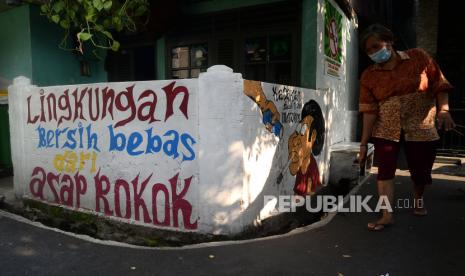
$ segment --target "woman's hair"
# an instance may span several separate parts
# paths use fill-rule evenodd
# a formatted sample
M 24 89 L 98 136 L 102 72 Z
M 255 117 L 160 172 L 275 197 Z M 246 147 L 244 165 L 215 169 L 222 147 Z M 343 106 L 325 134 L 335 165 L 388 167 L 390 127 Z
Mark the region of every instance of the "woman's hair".
M 310 131 L 309 140 L 310 142 L 312 132 L 315 129 L 317 133 L 316 139 L 313 145 L 312 149 L 312 153 L 316 156 L 320 154 L 323 148 L 325 137 L 325 123 L 322 111 L 320 107 L 316 101 L 311 100 L 305 104 L 302 109 L 301 116 L 301 120 L 302 120 L 309 115 L 313 117 L 313 122 L 310 127 Z
M 369 37 L 374 36 L 383 41 L 388 42 L 394 42 L 395 37 L 394 36 L 393 32 L 389 29 L 380 24 L 374 24 L 369 26 L 361 33 L 360 38 L 360 46 L 363 51 L 365 51 L 365 44 Z

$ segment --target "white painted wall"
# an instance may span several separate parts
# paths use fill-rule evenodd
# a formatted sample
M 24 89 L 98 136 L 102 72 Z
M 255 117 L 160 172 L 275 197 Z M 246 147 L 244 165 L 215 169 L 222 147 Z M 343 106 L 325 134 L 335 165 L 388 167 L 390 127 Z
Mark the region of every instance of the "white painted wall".
M 127 222 L 184 231 L 201 230 L 200 222 L 196 226 L 199 216 L 199 173 L 198 162 L 199 148 L 198 85 L 197 80 L 157 81 L 130 83 L 103 83 L 69 86 L 38 87 L 29 85 L 29 79 L 17 78 L 9 90 L 11 138 L 14 172 L 15 192 L 18 197 L 27 197 L 81 211 L 103 214 Z M 186 115 L 180 109 L 185 94 L 177 95 L 173 102 L 173 116 L 167 116 L 168 98 L 164 91 L 170 88 L 184 90 L 189 96 Z M 113 119 L 108 113 L 103 117 L 103 88 L 114 90 L 116 97 L 113 107 Z M 138 117 L 119 127 L 117 123 L 130 118 L 132 114 L 148 115 L 153 114 L 157 121 L 151 122 Z M 48 96 L 57 98 L 57 121 L 48 106 Z M 96 89 L 99 89 L 100 117 L 93 122 L 90 111 L 96 113 Z M 58 123 L 60 117 L 69 115 L 68 110 L 58 108 L 66 105 L 68 100 L 71 106 L 72 119 Z M 77 172 L 86 180 L 86 189 L 79 189 L 76 179 Z M 109 183 L 99 184 L 95 177 L 107 176 Z M 137 111 L 126 108 L 134 100 Z M 78 109 L 75 103 L 82 97 L 82 108 Z M 112 141 L 120 146 L 121 151 L 112 147 Z M 150 133 L 152 148 L 147 151 Z M 99 189 L 104 190 L 104 195 L 97 197 Z M 92 89 L 93 98 L 89 98 L 88 89 Z M 186 186 L 185 179 L 191 179 L 190 186 Z M 146 188 L 142 190 L 143 182 L 148 179 Z M 125 96 L 133 88 L 133 96 Z M 178 179 L 172 187 L 170 179 Z M 151 102 L 155 112 L 148 107 Z M 71 166 L 76 158 L 75 168 Z M 41 110 L 46 113 L 41 118 Z M 123 147 L 123 134 L 126 141 Z M 57 136 L 57 130 L 63 133 Z M 76 121 L 74 114 L 78 114 Z
M 181 231 L 197 231 L 202 233 L 229 234 L 237 233 L 271 215 L 273 206 L 264 209 L 264 195 L 292 195 L 295 177 L 290 174 L 288 166 L 288 141 L 299 122 L 283 123 L 282 136 L 277 136 L 266 129 L 262 121 L 262 114 L 254 101 L 243 94 L 243 78 L 222 65 L 211 68 L 197 80 L 157 81 L 129 83 L 104 83 L 69 86 L 39 87 L 31 85 L 26 78 L 17 78 L 9 89 L 11 137 L 14 171 L 15 192 L 18 198 L 30 198 L 63 207 L 110 217 L 125 222 L 159 228 Z M 137 118 L 123 126 L 115 127 L 118 122 L 131 115 L 129 111 L 118 111 L 118 106 L 114 105 L 114 118 L 108 115 L 95 121 L 90 120 L 89 99 L 85 89 L 114 89 L 116 96 L 133 86 L 133 100 L 138 108 L 153 100 L 141 96 L 144 91 L 152 91 L 158 97 L 154 117 L 159 120 L 151 123 Z M 173 135 L 162 136 L 171 130 L 190 135 L 193 140 L 179 142 L 179 155 L 175 158 L 163 152 L 133 155 L 128 153 L 127 148 L 123 151 L 111 150 L 111 125 L 115 133 L 123 133 L 129 140 L 131 133 L 140 133 L 145 139 L 135 151 L 147 148 L 146 129 L 158 134 L 164 142 L 173 140 Z M 327 104 L 330 98 L 326 92 L 272 84 L 262 83 L 262 88 L 267 98 L 274 102 L 279 112 L 295 112 L 299 117 L 303 105 L 312 98 L 318 102 L 326 119 L 328 113 Z M 61 104 L 65 104 L 67 91 L 75 114 L 73 90 L 79 98 L 84 93 L 82 113 L 84 119 L 64 120 L 60 125 L 53 117 L 50 121 L 47 102 L 48 95 L 54 94 Z M 175 98 L 173 106 L 174 114 L 165 121 L 167 98 L 163 89 L 171 84 L 175 87 L 185 87 L 189 94 L 187 118 L 180 109 L 183 98 L 181 93 Z M 61 168 L 57 158 L 68 150 L 79 155 L 82 151 L 92 156 L 79 167 L 81 161 L 77 161 L 75 170 Z M 298 91 L 302 98 L 291 108 L 284 109 L 285 101 L 274 98 L 273 89 L 281 92 L 284 88 Z M 148 220 L 144 220 L 143 208 L 139 206 L 139 218 L 135 215 L 135 193 L 141 193 L 141 184 L 151 175 L 141 198 L 147 208 Z M 89 147 L 85 128 L 83 137 L 83 149 L 79 148 L 79 124 L 86 128 L 90 124 L 98 140 Z M 326 167 L 328 150 L 326 146 L 320 156 L 315 156 L 323 182 L 327 179 Z M 79 205 L 77 201 L 78 191 L 75 176 L 78 171 L 86 179 L 87 189 L 79 195 Z M 106 189 L 108 185 L 100 185 L 95 176 L 108 176 L 109 190 L 102 198 L 96 196 L 99 187 Z M 66 135 L 75 128 L 76 149 L 63 148 L 63 144 L 72 142 Z M 155 185 L 168 193 L 168 203 L 161 191 L 153 198 L 152 189 Z M 47 132 L 54 133 L 58 129 L 64 132 L 57 138 L 60 146 L 56 147 L 56 137 L 47 137 Z M 41 95 L 44 97 L 45 121 L 41 121 Z M 177 174 L 179 179 L 174 192 L 169 181 Z M 178 211 L 178 224 L 174 223 L 173 213 L 176 206 L 184 207 Z M 183 155 L 190 157 L 189 146 L 195 154 L 194 160 L 182 160 Z M 190 186 L 184 196 L 185 180 L 191 178 Z M 183 205 L 173 201 L 173 194 L 180 196 Z M 71 184 L 74 188 L 71 204 L 68 190 Z M 64 110 L 57 112 L 57 119 L 68 114 Z M 165 224 L 165 208 L 168 208 L 169 222 Z M 120 103 L 123 107 L 128 104 L 125 95 Z M 152 202 L 157 205 L 156 216 L 152 211 Z M 103 197 L 108 201 L 109 210 L 105 210 Z M 283 179 L 279 184 L 276 177 L 283 173 Z M 119 213 L 115 202 L 119 192 Z M 126 216 L 127 205 L 132 215 Z M 101 97 L 99 104 L 102 112 L 103 101 Z M 139 185 L 135 191 L 132 183 Z M 53 187 L 59 197 L 54 196 Z M 126 187 L 129 196 L 126 201 Z M 91 109 L 95 111 L 95 101 Z M 141 114 L 149 114 L 146 109 Z
M 276 202 L 271 202 L 265 207 L 264 196 L 295 195 L 293 190 L 296 180 L 296 176 L 291 175 L 289 168 L 289 138 L 296 130 L 299 123 L 302 107 L 311 100 L 315 100 L 322 110 L 324 119 L 327 120 L 329 111 L 327 107 L 331 96 L 325 91 L 318 91 L 310 89 L 267 83 L 262 83 L 262 88 L 267 99 L 273 102 L 280 113 L 295 113 L 298 117 L 299 121 L 287 123 L 280 119 L 283 126 L 282 136 L 277 136 L 266 129 L 262 121 L 262 114 L 259 108 L 252 100 L 248 99 L 245 105 L 243 120 L 242 152 L 237 152 L 242 154 L 244 162 L 243 195 L 243 217 L 247 225 L 258 224 L 264 219 L 277 213 Z M 329 176 L 327 172 L 329 156 L 328 144 L 325 143 L 322 151 L 318 156 L 314 156 L 317 164 L 322 184 L 326 185 Z M 285 108 L 285 100 L 275 100 L 273 89 L 284 96 L 278 91 L 297 91 L 301 97 L 292 109 Z M 283 177 L 282 181 L 278 183 L 278 177 L 281 173 Z
M 207 232 L 216 234 L 233 233 L 241 232 L 244 223 L 241 218 L 242 182 L 244 171 L 244 166 L 242 156 L 242 107 L 247 100 L 242 91 L 243 87 L 241 74 L 234 74 L 230 68 L 223 66 L 215 66 L 208 69 L 207 73 L 202 73 L 199 78 L 199 90 L 200 94 L 199 103 L 199 139 L 200 143 L 199 160 L 199 174 L 200 180 L 199 191 L 202 214 L 201 221 Z
M 255 102 L 244 94 L 244 79 L 225 66 L 215 66 L 200 75 L 199 79 L 153 81 L 129 83 L 103 83 L 69 86 L 39 87 L 31 85 L 29 80 L 22 77 L 16 78 L 9 90 L 11 140 L 14 169 L 15 194 L 20 198 L 30 198 L 84 212 L 88 212 L 133 224 L 178 231 L 220 234 L 233 234 L 241 232 L 246 227 L 258 224 L 264 219 L 273 215 L 276 202 L 270 202 L 265 205 L 264 196 L 292 195 L 296 179 L 289 171 L 289 137 L 294 133 L 299 122 L 282 122 L 282 133 L 278 136 L 268 131 L 262 122 L 263 114 Z M 298 118 L 305 103 L 312 99 L 316 101 L 322 110 L 325 121 L 326 138 L 323 150 L 315 159 L 322 184 L 326 185 L 328 181 L 330 146 L 343 141 L 353 141 L 357 111 L 351 111 L 350 104 L 358 86 L 356 73 L 357 61 L 348 57 L 355 57 L 357 52 L 356 33 L 356 23 L 344 17 L 342 77 L 337 79 L 324 74 L 323 37 L 319 37 L 317 72 L 317 90 L 261 83 L 263 92 L 281 114 L 288 112 L 294 113 Z M 75 99 L 71 96 L 75 89 L 78 97 L 88 89 L 113 89 L 116 94 L 126 91 L 134 85 L 133 98 L 137 106 L 147 108 L 152 98 L 141 97 L 145 91 L 152 91 L 157 97 L 154 115 L 159 121 L 152 122 L 136 119 L 115 129 L 127 137 L 136 132 L 145 137 L 148 130 L 158 134 L 163 141 L 175 139 L 167 132 L 173 130 L 188 138 L 179 141 L 179 156 L 175 157 L 161 151 L 153 153 L 132 155 L 125 151 L 110 150 L 111 141 L 109 127 L 129 116 L 130 112 L 123 110 L 128 103 L 126 97 L 122 97 L 119 107 L 114 106 L 114 117 L 107 116 L 91 122 L 88 105 L 90 99 L 83 97 L 83 119 L 64 121 L 59 126 L 56 120 L 48 120 L 48 106 L 43 107 L 46 117 L 42 123 L 40 116 L 35 123 L 28 123 L 28 118 L 41 114 L 41 95 L 54 94 L 58 100 L 67 92 L 73 106 Z M 80 152 L 90 153 L 92 157 L 83 163 L 78 173 L 87 180 L 87 190 L 80 194 L 78 206 L 75 179 L 77 169 L 69 172 L 61 171 L 57 157 L 67 151 L 62 146 L 67 136 L 59 137 L 60 147 L 41 145 L 48 142 L 54 145 L 55 138 L 40 137 L 40 130 L 50 131 L 79 129 L 79 123 L 86 127 L 91 124 L 92 130 L 98 137 L 98 149 L 71 149 L 79 156 Z M 187 92 L 189 96 L 186 115 L 180 110 L 184 94 L 177 95 L 173 104 L 173 115 L 166 119 L 167 97 L 164 91 L 170 86 Z M 285 108 L 285 101 L 275 98 L 275 91 L 296 90 L 301 98 L 291 107 Z M 109 191 L 102 197 L 96 197 L 99 187 L 108 188 L 94 179 L 96 175 L 108 177 Z M 323 34 L 323 1 L 319 0 L 318 33 Z M 151 176 L 137 204 L 136 199 L 143 181 Z M 71 192 L 73 203 L 67 202 L 71 184 L 75 189 Z M 143 216 L 142 201 L 147 208 L 147 221 Z M 110 210 L 105 211 L 103 197 L 109 202 Z M 146 148 L 148 140 L 144 138 L 139 148 Z M 177 181 L 174 190 L 170 182 L 177 175 Z M 116 212 L 115 201 L 118 196 L 120 212 Z M 150 110 L 143 110 L 141 115 L 151 115 Z M 66 116 L 66 111 L 60 111 L 56 116 Z M 183 160 L 183 156 L 188 157 L 194 155 L 193 160 Z M 57 190 L 58 200 L 54 195 L 51 186 Z M 61 99 L 59 104 L 66 105 L 66 98 Z M 127 216 L 126 207 L 130 208 L 131 214 Z M 153 188 L 158 192 L 155 197 L 152 193 Z M 38 194 L 37 189 L 43 186 L 42 192 Z M 41 174 L 42 170 L 46 175 L 44 180 Z M 281 173 L 283 181 L 277 181 Z M 126 201 L 125 187 L 129 195 Z M 136 216 L 136 204 L 140 215 Z M 89 141 L 84 137 L 84 146 Z M 53 177 L 58 175 L 58 183 Z M 169 221 L 164 218 L 168 213 Z M 168 202 L 164 196 L 166 191 Z

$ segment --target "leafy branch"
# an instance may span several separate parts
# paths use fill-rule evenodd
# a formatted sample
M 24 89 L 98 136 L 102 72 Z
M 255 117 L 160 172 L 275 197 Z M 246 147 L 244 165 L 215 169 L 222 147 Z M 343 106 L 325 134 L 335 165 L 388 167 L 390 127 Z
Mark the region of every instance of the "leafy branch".
M 97 48 L 110 49 L 117 52 L 121 44 L 113 37 L 112 32 L 119 32 L 124 31 L 135 32 L 140 24 L 144 24 L 148 22 L 149 16 L 149 4 L 148 0 L 50 0 L 41 2 L 41 12 L 51 21 L 65 29 L 65 35 L 60 44 L 60 48 L 70 50 L 75 50 L 83 54 L 84 52 L 84 42 L 89 42 Z M 69 38 L 71 34 L 76 35 L 77 47 L 69 49 L 68 44 Z

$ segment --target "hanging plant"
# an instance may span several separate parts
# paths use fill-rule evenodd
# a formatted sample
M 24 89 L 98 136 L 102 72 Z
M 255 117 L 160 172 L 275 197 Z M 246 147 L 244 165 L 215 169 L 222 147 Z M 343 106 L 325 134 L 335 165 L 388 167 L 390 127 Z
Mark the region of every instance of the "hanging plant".
M 110 49 L 117 52 L 121 44 L 113 37 L 114 31 L 119 32 L 124 31 L 135 32 L 138 26 L 148 22 L 149 14 L 149 4 L 148 0 L 50 0 L 48 1 L 41 1 L 41 11 L 49 20 L 65 29 L 65 35 L 60 44 L 60 48 L 75 50 L 83 54 L 84 52 L 84 43 L 88 42 L 97 48 Z M 70 34 L 74 34 L 77 46 L 73 48 L 68 47 Z

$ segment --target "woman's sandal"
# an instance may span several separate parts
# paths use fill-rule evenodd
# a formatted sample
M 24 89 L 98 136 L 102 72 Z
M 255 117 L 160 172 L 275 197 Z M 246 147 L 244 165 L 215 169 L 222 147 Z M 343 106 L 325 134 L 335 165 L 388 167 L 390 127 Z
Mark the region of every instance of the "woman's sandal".
M 390 226 L 394 224 L 394 222 L 385 223 L 371 222 L 367 225 L 368 230 L 373 231 L 381 231 Z

